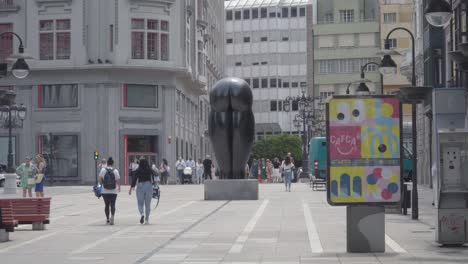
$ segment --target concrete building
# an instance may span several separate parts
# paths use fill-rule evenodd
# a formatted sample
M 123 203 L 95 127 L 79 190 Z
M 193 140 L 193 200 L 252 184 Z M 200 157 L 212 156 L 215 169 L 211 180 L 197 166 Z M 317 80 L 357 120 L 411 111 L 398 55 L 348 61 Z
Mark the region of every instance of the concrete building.
M 225 64 L 226 74 L 244 79 L 252 87 L 254 99 L 253 110 L 255 115 L 257 138 L 284 132 L 297 133 L 292 121 L 298 110 L 298 105 L 293 103 L 291 112 L 284 112 L 283 103 L 287 96 L 298 96 L 303 88 L 310 95 L 313 88 L 312 29 L 312 0 L 229 0 L 225 2 L 225 51 L 226 57 Z
M 314 96 L 328 97 L 335 94 L 345 94 L 349 83 L 357 81 L 361 78 L 359 75 L 361 67 L 368 62 L 380 62 L 380 56 L 376 54 L 380 51 L 381 43 L 381 39 L 379 17 L 380 12 L 378 0 L 349 0 L 345 1 L 335 0 L 317 0 L 317 23 L 314 27 L 314 59 L 315 71 Z M 368 65 L 367 70 L 366 78 L 374 83 L 368 85 L 373 93 L 381 93 L 381 78 L 375 65 Z M 358 85 L 351 85 L 351 95 Z
M 124 184 L 129 184 L 128 169 L 129 163 L 136 158 L 143 156 L 158 164 L 165 157 L 173 168 L 176 156 L 199 158 L 211 153 L 211 148 L 205 134 L 209 109 L 207 94 L 214 82 L 223 76 L 223 32 L 224 14 L 222 1 L 190 0 L 103 0 L 97 1 L 75 0 L 12 0 L 0 5 L 0 31 L 12 30 L 22 37 L 27 52 L 36 59 L 29 62 L 31 73 L 26 79 L 18 80 L 10 75 L 0 80 L 0 85 L 10 87 L 18 92 L 17 102 L 25 104 L 28 108 L 27 117 L 23 128 L 14 130 L 16 163 L 20 162 L 23 156 L 43 152 L 48 162 L 48 179 L 65 183 L 94 183 L 95 171 L 93 152 L 98 150 L 103 158 L 112 156 L 121 172 Z M 16 52 L 19 43 L 16 39 L 2 38 L 0 47 L 12 46 Z M 1 129 L 0 134 L 0 148 L 2 153 L 7 151 L 6 140 L 7 130 Z

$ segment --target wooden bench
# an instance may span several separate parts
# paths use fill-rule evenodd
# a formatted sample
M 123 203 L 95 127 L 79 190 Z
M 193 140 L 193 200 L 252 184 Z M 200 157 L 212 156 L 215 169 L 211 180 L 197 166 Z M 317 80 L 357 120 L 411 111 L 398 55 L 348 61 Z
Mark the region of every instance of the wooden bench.
M 0 242 L 5 242 L 9 240 L 9 232 L 13 232 L 15 227 L 17 226 L 17 222 L 14 218 L 13 215 L 13 211 L 11 203 L 5 203 L 0 206 Z
M 312 190 L 318 190 L 318 186 L 324 186 L 322 187 L 326 188 L 326 180 L 324 179 L 316 178 L 315 175 L 310 174 L 310 184 L 312 188 Z
M 13 218 L 20 224 L 32 224 L 32 230 L 45 230 L 45 224 L 49 224 L 50 208 L 51 198 L 8 198 L 4 199 L 0 199 L 0 208 L 5 204 L 11 203 Z

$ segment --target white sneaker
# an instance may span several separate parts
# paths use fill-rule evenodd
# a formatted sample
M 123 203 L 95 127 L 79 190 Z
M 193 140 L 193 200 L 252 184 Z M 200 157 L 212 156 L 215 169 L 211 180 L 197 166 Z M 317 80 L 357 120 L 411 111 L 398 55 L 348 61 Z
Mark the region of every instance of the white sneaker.
M 114 225 L 114 216 L 111 216 L 109 223 L 110 225 Z

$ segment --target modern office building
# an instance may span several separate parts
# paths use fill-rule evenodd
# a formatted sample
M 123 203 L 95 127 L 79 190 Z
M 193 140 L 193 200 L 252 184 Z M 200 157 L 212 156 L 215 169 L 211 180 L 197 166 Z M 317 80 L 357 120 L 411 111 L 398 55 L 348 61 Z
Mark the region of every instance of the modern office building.
M 314 92 L 315 96 L 328 97 L 335 94 L 346 94 L 346 89 L 351 82 L 357 82 L 360 78 L 360 70 L 363 65 L 369 62 L 380 62 L 380 57 L 379 53 L 381 45 L 381 39 L 379 17 L 380 13 L 378 0 L 317 0 L 317 6 L 316 11 L 317 23 L 314 27 L 314 64 L 315 72 Z M 369 65 L 366 70 L 366 78 L 373 83 L 368 85 L 372 93 L 380 93 L 382 88 L 381 83 L 381 77 L 375 65 Z M 350 92 L 353 94 L 358 85 L 350 85 Z
M 211 153 L 211 147 L 205 135 L 209 107 L 207 94 L 213 84 L 224 74 L 223 51 L 224 2 L 220 1 L 190 0 L 101 0 L 97 1 L 77 0 L 9 0 L 0 2 L 0 31 L 12 30 L 21 36 L 27 53 L 36 59 L 29 62 L 31 73 L 27 78 L 19 80 L 10 75 L 0 80 L 1 89 L 15 89 L 18 94 L 17 102 L 27 105 L 27 118 L 22 129 L 14 129 L 15 163 L 19 163 L 26 154 L 43 153 L 48 162 L 49 180 L 72 184 L 94 182 L 95 170 L 94 151 L 99 151 L 102 158 L 113 157 L 123 176 L 123 183 L 129 184 L 128 169 L 129 163 L 136 158 L 143 156 L 158 164 L 165 157 L 173 168 L 177 156 L 199 158 Z M 7 37 L 1 39 L 0 47 L 8 47 L 8 52 L 16 51 L 19 43 L 15 38 Z M 7 130 L 0 128 L 0 149 L 4 160 L 3 152 L 7 153 L 6 140 Z M 2 58 L 6 55 L 2 48 Z
M 301 89 L 308 93 L 313 90 L 312 25 L 312 1 L 308 0 L 225 0 L 225 65 L 226 75 L 244 79 L 252 87 L 254 99 L 253 108 L 255 116 L 257 138 L 280 133 L 297 133 L 292 121 L 298 110 L 298 104 L 293 104 L 290 112 L 284 111 L 283 102 L 289 96 L 301 95 Z

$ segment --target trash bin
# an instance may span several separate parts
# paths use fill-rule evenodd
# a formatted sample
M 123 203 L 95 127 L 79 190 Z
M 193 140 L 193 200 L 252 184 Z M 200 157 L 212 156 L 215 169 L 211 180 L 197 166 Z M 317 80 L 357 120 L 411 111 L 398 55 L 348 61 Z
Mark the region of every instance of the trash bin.
M 407 215 L 407 209 L 410 208 L 411 208 L 411 191 L 412 183 L 410 182 L 404 182 L 402 188 L 402 197 L 401 204 L 402 210 L 404 215 Z

